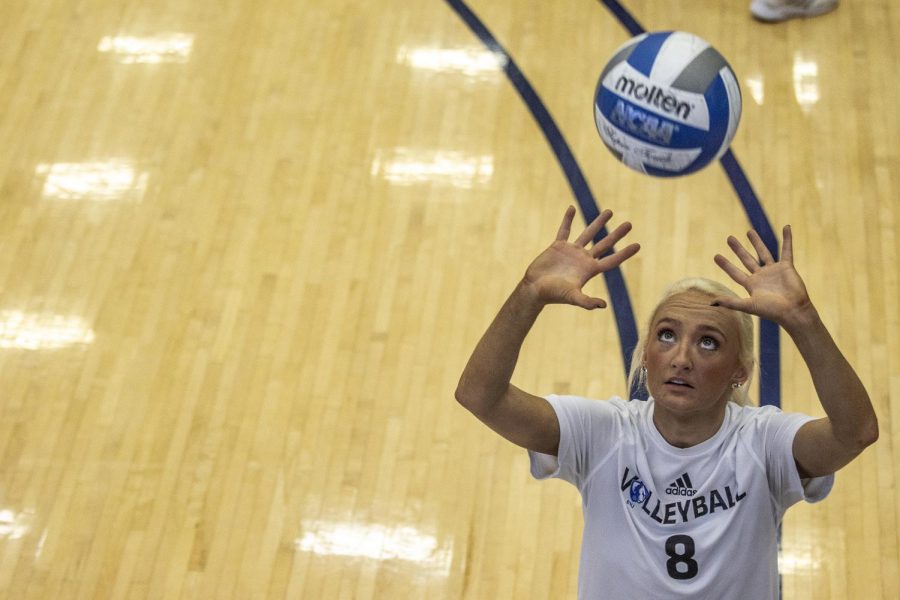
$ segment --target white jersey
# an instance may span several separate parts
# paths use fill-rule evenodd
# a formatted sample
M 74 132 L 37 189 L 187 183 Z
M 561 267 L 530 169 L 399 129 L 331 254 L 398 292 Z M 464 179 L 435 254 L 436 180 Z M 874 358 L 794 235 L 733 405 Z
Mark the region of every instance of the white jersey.
M 834 476 L 801 481 L 793 458 L 792 443 L 797 430 L 812 417 L 783 412 L 773 407 L 742 407 L 729 402 L 723 424 L 714 437 L 687 449 L 669 445 L 652 423 L 654 401 L 594 400 L 570 396 L 549 396 L 560 423 L 559 458 L 530 451 L 532 475 L 539 479 L 558 477 L 576 485 L 582 496 L 584 527 L 579 571 L 578 594 L 581 599 L 666 599 L 670 598 L 764 600 L 778 599 L 777 528 L 786 509 L 801 499 L 813 502 L 823 499 L 832 488 Z

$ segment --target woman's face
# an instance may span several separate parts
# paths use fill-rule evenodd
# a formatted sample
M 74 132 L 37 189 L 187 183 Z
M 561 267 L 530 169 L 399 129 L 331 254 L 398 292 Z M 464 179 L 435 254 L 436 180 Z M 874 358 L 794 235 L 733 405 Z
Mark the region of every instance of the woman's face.
M 709 306 L 713 296 L 692 290 L 671 296 L 658 308 L 652 322 L 644 354 L 647 371 L 647 386 L 656 403 L 675 413 L 686 414 L 708 410 L 725 404 L 733 383 L 746 380 L 747 374 L 739 362 L 739 329 L 737 319 L 730 309 Z

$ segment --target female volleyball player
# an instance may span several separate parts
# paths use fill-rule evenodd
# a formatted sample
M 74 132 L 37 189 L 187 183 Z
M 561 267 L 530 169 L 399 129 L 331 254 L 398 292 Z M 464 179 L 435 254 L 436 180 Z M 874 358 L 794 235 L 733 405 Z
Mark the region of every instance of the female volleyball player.
M 785 226 L 781 260 L 775 261 L 754 231 L 747 235 L 757 255 L 753 256 L 732 236 L 727 242 L 747 272 L 717 254 L 714 261 L 750 295 L 740 299 L 724 286 L 705 279 L 684 280 L 670 287 L 653 313 L 634 354 L 631 377 L 650 391 L 648 401 L 596 401 L 570 396 L 535 397 L 509 383 L 524 339 L 545 304 L 568 303 L 587 309 L 602 308 L 606 303 L 581 291 L 586 281 L 626 261 L 640 249 L 635 243 L 604 257 L 632 228 L 626 222 L 588 250 L 588 244 L 612 216 L 609 210 L 600 215 L 572 244 L 568 241 L 575 210 L 570 206 L 553 244 L 535 259 L 478 344 L 462 374 L 456 393 L 458 401 L 503 437 L 529 450 L 532 474 L 538 478 L 559 477 L 577 486 L 583 497 L 584 525 L 578 584 L 580 598 L 709 598 L 774 599 L 778 597 L 777 528 L 786 509 L 801 499 L 817 501 L 828 495 L 834 474 L 878 438 L 877 419 L 865 389 L 823 325 L 792 262 L 791 228 Z M 808 367 L 827 417 L 820 419 L 747 405 L 746 387 L 754 366 L 751 314 L 777 322 L 792 338 Z

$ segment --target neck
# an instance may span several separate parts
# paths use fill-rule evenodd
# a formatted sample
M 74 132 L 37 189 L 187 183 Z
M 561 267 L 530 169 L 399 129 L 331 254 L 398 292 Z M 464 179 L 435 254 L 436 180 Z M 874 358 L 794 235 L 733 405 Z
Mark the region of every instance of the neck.
M 671 445 L 678 448 L 688 448 L 704 442 L 715 435 L 723 423 L 727 404 L 723 402 L 717 405 L 710 410 L 702 413 L 694 412 L 687 414 L 674 413 L 665 409 L 657 403 L 654 406 L 653 422 L 662 437 Z

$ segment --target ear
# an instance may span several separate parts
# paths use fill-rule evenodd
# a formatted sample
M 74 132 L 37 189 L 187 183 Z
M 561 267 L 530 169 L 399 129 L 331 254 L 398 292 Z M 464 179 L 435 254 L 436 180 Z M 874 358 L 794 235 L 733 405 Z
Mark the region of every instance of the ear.
M 746 369 L 741 365 L 733 374 L 732 378 L 733 382 L 740 383 L 742 384 L 746 383 L 749 377 Z

